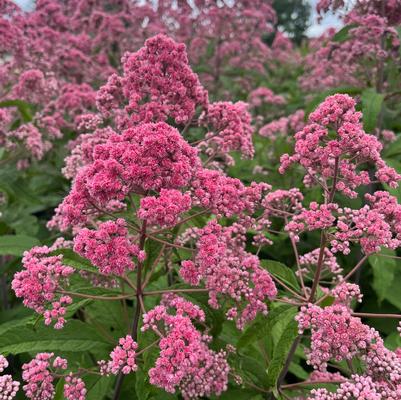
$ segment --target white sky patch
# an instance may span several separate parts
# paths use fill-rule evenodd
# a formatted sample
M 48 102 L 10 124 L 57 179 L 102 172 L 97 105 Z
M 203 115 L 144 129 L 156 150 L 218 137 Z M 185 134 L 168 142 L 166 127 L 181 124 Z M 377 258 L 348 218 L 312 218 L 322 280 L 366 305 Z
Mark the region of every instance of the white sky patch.
M 306 32 L 308 37 L 317 37 L 321 35 L 324 31 L 331 27 L 339 28 L 343 26 L 342 21 L 336 16 L 329 13 L 324 16 L 324 17 L 319 24 L 317 21 L 316 5 L 319 0 L 309 0 L 311 4 L 312 9 L 311 16 L 311 25 Z

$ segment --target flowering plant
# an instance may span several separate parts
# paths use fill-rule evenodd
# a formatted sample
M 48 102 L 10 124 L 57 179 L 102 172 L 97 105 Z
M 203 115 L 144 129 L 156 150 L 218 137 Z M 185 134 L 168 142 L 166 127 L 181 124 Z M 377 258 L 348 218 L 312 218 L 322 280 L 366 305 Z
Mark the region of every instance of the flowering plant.
M 220 8 L 209 2 L 198 2 L 199 14 L 191 17 L 186 4 L 171 6 L 162 0 L 154 10 L 143 1 L 136 6 L 123 2 L 68 2 L 61 4 L 41 0 L 32 14 L 22 15 L 7 3 L 0 5 L 8 14 L 2 23 L 23 36 L 25 27 L 37 26 L 41 34 L 64 25 L 67 43 L 70 39 L 105 75 L 103 84 L 94 83 L 92 71 L 62 67 L 55 81 L 64 83 L 47 98 L 47 79 L 41 70 L 31 70 L 15 79 L 10 77 L 11 93 L 24 99 L 24 103 L 6 103 L 6 113 L 23 113 L 27 104 L 36 103 L 38 112 L 16 127 L 7 119 L 6 151 L 13 154 L 14 130 L 29 129 L 18 137 L 31 153 L 33 165 L 53 151 L 39 139 L 42 128 L 38 120 L 48 114 L 60 123 L 57 129 L 70 137 L 61 169 L 68 189 L 51 216 L 46 214 L 47 226 L 38 240 L 10 244 L 2 262 L 14 271 L 11 282 L 12 297 L 5 291 L 5 304 L 23 302 L 14 320 L 14 308 L 5 311 L 8 320 L 0 325 L 0 399 L 58 400 L 220 398 L 330 400 L 397 400 L 401 396 L 401 344 L 396 325 L 401 316 L 395 312 L 377 313 L 368 306 L 385 301 L 397 307 L 397 251 L 401 246 L 401 206 L 397 198 L 400 173 L 381 140 L 386 129 L 384 78 L 369 99 L 336 92 L 308 105 L 271 89 L 247 79 L 240 80 L 249 103 L 238 99 L 220 90 L 220 71 L 196 75 L 189 62 L 204 47 L 209 33 L 219 29 L 227 15 L 235 17 L 216 45 L 207 66 L 244 65 L 232 54 L 257 20 L 259 29 L 266 28 L 262 11 L 273 21 L 270 4 L 251 5 L 244 1 Z M 130 43 L 123 26 L 131 33 L 136 29 L 164 31 L 147 39 L 142 47 L 123 53 L 120 66 L 103 54 L 121 54 L 104 31 L 114 34 L 123 48 Z M 256 38 L 245 66 L 263 71 L 257 53 L 268 59 L 270 48 Z M 37 51 L 21 41 L 21 57 L 9 58 L 11 72 L 19 75 L 18 63 L 32 61 Z M 348 18 L 367 20 L 366 14 L 379 12 L 373 0 L 370 8 L 358 2 Z M 196 38 L 186 46 L 171 37 L 189 40 L 183 22 L 193 18 Z M 275 42 L 271 51 L 289 66 L 301 57 L 296 51 L 284 57 Z M 60 55 L 50 51 L 42 62 L 51 69 Z M 394 322 L 390 331 L 371 321 L 385 318 Z M 319 11 L 341 7 L 337 2 L 319 2 Z M 370 40 L 361 26 L 353 32 L 361 42 Z M 133 9 L 144 13 L 136 16 L 149 24 L 135 24 Z M 364 277 L 373 281 L 374 296 L 368 292 Z M 47 45 L 40 34 L 30 44 Z M 278 34 L 275 41 L 283 43 L 287 40 Z M 75 49 L 63 41 L 60 48 Z M 86 18 L 76 15 L 74 5 Z M 244 168 L 254 166 L 252 175 Z M 63 111 L 59 120 L 54 110 Z

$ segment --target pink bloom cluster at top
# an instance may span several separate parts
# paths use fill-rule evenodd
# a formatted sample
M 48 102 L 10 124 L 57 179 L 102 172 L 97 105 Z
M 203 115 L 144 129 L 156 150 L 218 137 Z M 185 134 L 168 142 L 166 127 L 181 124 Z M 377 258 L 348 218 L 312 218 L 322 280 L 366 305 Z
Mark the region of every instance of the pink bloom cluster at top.
M 296 135 L 295 154 L 291 156 L 284 154 L 281 158 L 280 172 L 284 173 L 291 164 L 298 163 L 304 167 L 307 173 L 305 178 L 307 183 L 312 183 L 318 179 L 325 186 L 328 180 L 335 182 L 335 189 L 350 197 L 356 197 L 355 189 L 360 186 L 369 184 L 371 180 L 367 170 L 359 170 L 360 166 L 367 163 L 375 165 L 376 169 L 375 175 L 380 182 L 388 184 L 392 187 L 396 187 L 401 177 L 394 169 L 389 167 L 381 157 L 380 153 L 382 146 L 376 137 L 365 133 L 360 121 L 361 113 L 355 110 L 356 101 L 347 95 L 337 94 L 325 99 L 309 117 L 309 123 L 300 131 Z M 336 136 L 334 140 L 329 137 L 329 129 L 335 130 Z
M 258 312 L 267 314 L 266 300 L 274 298 L 278 292 L 268 272 L 261 268 L 258 257 L 244 251 L 244 233 L 239 224 L 228 228 L 221 227 L 214 219 L 205 227 L 196 231 L 197 240 L 196 244 L 197 252 L 194 261 L 189 260 L 182 262 L 180 274 L 184 281 L 192 285 L 199 285 L 203 280 L 209 293 L 209 304 L 214 308 L 219 308 L 219 298 L 230 299 L 235 304 L 225 313 L 229 319 L 235 319 L 239 329 L 243 329 L 244 325 L 255 318 Z
M 68 278 L 74 271 L 73 267 L 63 265 L 63 255 L 53 256 L 49 254 L 55 249 L 45 246 L 41 247 L 35 247 L 30 250 L 25 252 L 22 260 L 23 266 L 23 270 L 15 274 L 12 283 L 12 287 L 17 297 L 22 297 L 25 306 L 34 310 L 38 313 L 43 315 L 47 326 L 55 320 L 55 328 L 59 329 L 63 327 L 65 322 L 64 316 L 66 312 L 66 306 L 71 304 L 72 300 L 70 296 L 64 295 L 60 295 L 56 292 L 61 289 L 63 284 L 68 284 Z
M 116 375 L 120 372 L 124 374 L 128 374 L 136 371 L 138 367 L 136 363 L 136 351 L 138 347 L 137 343 L 136 343 L 129 334 L 124 338 L 120 338 L 119 343 L 113 350 L 110 354 L 110 358 L 111 360 L 106 363 L 104 360 L 99 362 L 101 374 L 105 375 L 112 374 Z
M 134 244 L 128 233 L 126 221 L 120 218 L 115 221 L 108 221 L 100 223 L 97 230 L 92 230 L 85 228 L 80 230 L 74 239 L 74 251 L 91 261 L 91 263 L 99 268 L 99 273 L 107 275 L 111 274 L 118 275 L 122 275 L 130 270 L 133 270 L 135 266 L 132 260 L 134 256 L 142 261 L 145 257 L 144 252 L 139 250 L 138 246 Z
M 199 146 L 208 146 L 207 154 L 211 155 L 216 152 L 223 155 L 231 151 L 239 151 L 243 157 L 252 158 L 254 154 L 254 149 L 252 141 L 253 128 L 251 124 L 251 116 L 248 110 L 248 104 L 240 101 L 235 103 L 229 102 L 218 102 L 209 104 L 206 111 L 200 117 L 200 124 L 213 129 L 205 135 L 205 140 Z
M 126 130 L 120 135 L 116 134 L 112 135 L 106 143 L 95 146 L 93 153 L 93 162 L 84 168 L 80 169 L 75 179 L 70 193 L 59 206 L 56 210 L 56 215 L 52 225 L 58 225 L 60 229 L 64 230 L 70 226 L 81 224 L 87 222 L 88 215 L 99 212 L 99 208 L 106 210 L 110 203 L 121 202 L 130 193 L 145 193 L 149 190 L 176 189 L 187 185 L 200 164 L 196 149 L 192 148 L 182 137 L 176 129 L 163 122 L 157 123 L 142 124 Z
M 131 123 L 152 122 L 164 121 L 169 117 L 174 118 L 177 124 L 181 124 L 191 120 L 198 105 L 205 107 L 208 101 L 207 93 L 201 86 L 197 77 L 192 71 L 189 66 L 184 44 L 178 44 L 166 36 L 160 34 L 146 41 L 144 46 L 135 53 L 125 55 L 123 59 L 124 76 L 120 78 L 114 75 L 109 80 L 107 84 L 101 88 L 97 96 L 97 103 L 100 111 L 107 115 L 119 105 L 121 99 L 126 99 L 128 103 L 125 109 L 131 117 Z
M 148 224 L 153 224 L 165 227 L 171 227 L 177 224 L 179 215 L 191 209 L 191 198 L 189 194 L 183 194 L 179 191 L 174 189 L 162 189 L 160 192 L 159 197 L 151 196 L 143 197 L 140 201 L 140 207 L 137 214 L 139 219 L 147 220 Z
M 163 336 L 159 343 L 160 353 L 155 365 L 149 372 L 150 383 L 162 388 L 168 392 L 173 393 L 178 389 L 181 393 L 184 399 L 196 399 L 213 395 L 218 396 L 227 389 L 229 366 L 226 360 L 226 354 L 223 350 L 217 353 L 208 348 L 208 342 L 212 339 L 197 330 L 192 321 L 204 321 L 205 315 L 199 307 L 180 297 L 172 295 L 165 295 L 161 304 L 148 312 L 143 316 L 144 324 L 142 328 L 143 332 L 149 329 L 161 332 Z

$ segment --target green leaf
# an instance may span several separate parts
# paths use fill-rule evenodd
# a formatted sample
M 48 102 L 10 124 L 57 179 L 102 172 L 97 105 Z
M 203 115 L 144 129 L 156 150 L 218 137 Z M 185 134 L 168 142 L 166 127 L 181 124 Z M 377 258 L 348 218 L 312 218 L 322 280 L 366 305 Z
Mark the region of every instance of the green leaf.
M 50 326 L 39 325 L 36 329 L 26 326 L 16 326 L 5 329 L 0 333 L 0 354 L 18 354 L 26 352 L 59 351 L 81 352 L 96 349 L 109 349 L 110 345 L 96 330 L 87 324 L 77 320 L 72 320 L 67 322 L 64 328 L 60 330 L 56 330 Z
M 369 262 L 372 267 L 373 275 L 373 279 L 372 286 L 378 296 L 379 301 L 382 302 L 386 298 L 389 291 L 394 281 L 396 269 L 396 260 L 392 258 L 384 257 L 377 255 L 371 255 L 369 258 Z M 385 255 L 389 255 L 391 256 L 395 255 L 396 252 L 385 249 L 383 249 L 381 253 Z
M 86 400 L 101 400 L 105 398 L 114 380 L 114 377 L 99 376 L 95 376 L 91 375 L 85 380 L 87 392 L 86 396 Z
M 384 95 L 376 92 L 374 89 L 367 89 L 362 92 L 362 96 L 361 96 L 363 116 L 363 123 L 365 131 L 369 133 L 373 132 L 377 125 L 378 117 L 381 111 L 384 98 Z
M 163 246 L 163 244 L 157 241 L 151 240 L 147 240 L 145 244 L 145 248 L 146 258 L 144 264 L 145 270 L 148 270 L 158 258 L 162 250 Z
M 33 247 L 41 244 L 36 238 L 24 235 L 4 235 L 0 237 L 0 255 L 8 255 L 21 256 L 25 250 L 28 250 Z
M 95 273 L 99 273 L 99 270 L 94 266 L 86 259 L 82 257 L 77 254 L 71 249 L 57 249 L 50 254 L 55 255 L 62 255 L 63 259 L 62 261 L 64 265 L 70 266 L 78 270 L 82 270 Z
M 151 392 L 151 386 L 148 380 L 148 375 L 144 372 L 142 368 L 140 368 L 135 373 L 136 377 L 135 390 L 137 397 L 142 400 L 146 400 L 148 399 Z
M 263 398 L 259 392 L 255 390 L 250 389 L 234 388 L 229 388 L 227 392 L 222 393 L 220 397 L 219 395 L 219 400 L 256 400 L 263 399 Z
M 344 26 L 342 29 L 341 29 L 333 36 L 331 40 L 334 42 L 336 42 L 340 43 L 345 41 L 349 39 L 349 31 L 357 26 L 356 24 L 352 24 Z
M 53 400 L 64 400 L 64 379 L 60 378 L 58 382 L 55 389 L 55 394 Z
M 18 100 L 8 100 L 0 102 L 0 108 L 17 107 L 21 115 L 24 122 L 29 122 L 33 119 L 32 118 L 31 108 L 29 104 L 21 100 L 16 99 Z
M 269 387 L 276 387 L 277 382 L 286 359 L 289 351 L 292 345 L 298 334 L 298 327 L 297 323 L 292 315 L 290 320 L 287 319 L 285 327 L 281 336 L 277 344 L 274 349 L 273 356 L 268 368 L 267 373 L 267 382 Z
M 297 278 L 294 272 L 290 268 L 283 264 L 279 262 L 272 260 L 261 260 L 261 266 L 270 272 L 270 273 L 278 278 L 289 286 L 298 291 L 300 288 Z
M 383 153 L 384 153 L 385 157 L 392 157 L 401 154 L 401 135 L 398 135 L 396 141 L 395 141 L 385 149 Z
M 268 333 L 274 326 L 277 323 L 284 312 L 293 307 L 289 305 L 279 305 L 269 311 L 268 317 L 261 317 L 256 320 L 247 327 L 239 339 L 236 347 L 240 350 L 245 347 L 266 336 Z

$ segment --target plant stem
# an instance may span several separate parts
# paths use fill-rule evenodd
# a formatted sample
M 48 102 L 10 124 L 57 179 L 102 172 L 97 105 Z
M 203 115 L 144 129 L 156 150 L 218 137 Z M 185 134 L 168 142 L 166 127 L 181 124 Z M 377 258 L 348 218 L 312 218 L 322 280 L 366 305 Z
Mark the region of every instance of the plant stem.
M 376 318 L 384 318 L 401 319 L 401 314 L 389 314 L 371 313 L 361 313 L 353 312 L 352 315 L 357 317 Z
M 133 294 L 116 296 L 99 296 L 86 294 L 73 292 L 67 291 L 60 291 L 61 294 L 87 299 L 100 300 L 108 300 L 112 301 L 133 298 L 134 296 Z
M 319 384 L 341 383 L 342 383 L 346 380 L 327 381 L 322 380 L 318 380 L 316 381 L 307 381 L 299 382 L 291 384 L 282 385 L 281 388 L 285 389 L 289 389 L 296 388 L 301 386 L 305 386 Z
M 320 243 L 320 247 L 317 265 L 314 277 L 310 294 L 309 298 L 309 302 L 313 302 L 317 289 L 320 279 L 321 273 L 323 266 L 323 264 L 324 252 L 326 244 L 326 235 L 324 230 L 322 230 L 321 235 Z
M 152 295 L 156 295 L 168 293 L 187 293 L 204 292 L 208 292 L 208 290 L 206 289 L 198 288 L 195 288 L 191 289 L 174 289 L 160 290 L 143 292 L 143 296 Z
M 143 262 L 139 261 L 137 266 L 136 299 L 136 306 L 133 318 L 132 326 L 131 331 L 131 335 L 134 341 L 137 341 L 138 335 L 138 327 L 142 309 L 141 306 L 143 293 L 142 290 L 142 276 Z M 120 396 L 122 385 L 124 378 L 124 374 L 120 373 L 118 374 L 114 393 L 113 400 L 118 400 Z M 146 220 L 144 220 L 141 227 L 139 243 L 139 249 L 143 251 L 144 247 L 146 238 Z
M 282 387 L 282 383 L 284 382 L 285 377 L 287 373 L 293 357 L 299 344 L 301 339 L 301 335 L 298 335 L 294 341 L 290 349 L 284 366 L 281 372 L 278 381 L 278 385 L 277 383 L 278 388 Z
M 299 278 L 303 292 L 305 297 L 307 296 L 307 291 L 305 286 L 301 268 L 299 255 L 296 243 L 292 235 L 289 235 L 289 237 L 293 250 L 296 262 L 297 268 L 299 274 Z M 285 221 L 285 223 L 288 224 L 288 220 L 286 216 Z

